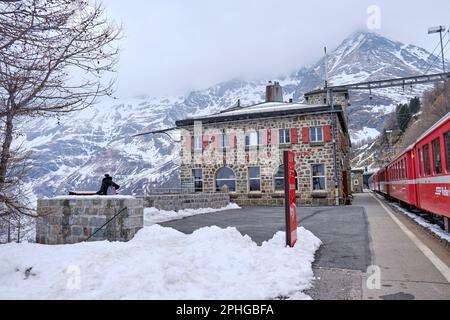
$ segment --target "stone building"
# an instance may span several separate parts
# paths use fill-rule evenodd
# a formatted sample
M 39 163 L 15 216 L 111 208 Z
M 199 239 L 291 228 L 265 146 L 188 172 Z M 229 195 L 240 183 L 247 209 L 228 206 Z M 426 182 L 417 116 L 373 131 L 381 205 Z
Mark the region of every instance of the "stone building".
M 307 104 L 283 102 L 282 87 L 276 82 L 266 87 L 266 101 L 257 105 L 244 106 L 238 105 L 216 114 L 180 120 L 175 123 L 181 130 L 182 141 L 180 169 L 182 188 L 191 188 L 196 192 L 215 192 L 228 191 L 232 201 L 242 205 L 282 205 L 284 201 L 284 186 L 283 151 L 288 150 L 296 152 L 297 199 L 300 205 L 332 205 L 345 203 L 350 193 L 350 143 L 346 110 L 348 103 L 348 92 L 335 92 L 334 97 L 334 109 L 327 103 L 325 90 L 305 94 Z M 335 162 L 333 136 L 335 136 L 336 161 Z
M 351 189 L 352 193 L 363 193 L 364 189 L 364 179 L 363 179 L 365 171 L 364 169 L 353 169 L 351 172 Z

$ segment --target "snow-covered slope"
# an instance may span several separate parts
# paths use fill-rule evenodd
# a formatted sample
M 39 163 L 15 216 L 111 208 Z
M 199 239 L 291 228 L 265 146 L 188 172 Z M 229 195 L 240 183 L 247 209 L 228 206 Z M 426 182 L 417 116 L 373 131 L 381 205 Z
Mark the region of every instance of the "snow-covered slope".
M 50 196 L 67 193 L 71 189 L 97 189 L 102 175 L 107 172 L 113 175 L 118 183 L 122 185 L 125 193 L 142 194 L 147 186 L 154 184 L 161 187 L 177 187 L 177 158 L 179 145 L 164 135 L 150 136 L 134 139 L 129 136 L 143 131 L 173 127 L 175 120 L 191 115 L 209 114 L 235 105 L 239 98 L 244 105 L 264 101 L 266 79 L 259 81 L 231 80 L 204 90 L 192 92 L 184 97 L 141 97 L 125 100 L 105 101 L 91 108 L 60 119 L 33 119 L 20 125 L 21 134 L 20 142 L 33 151 L 33 164 L 31 171 L 30 187 L 37 196 Z M 387 39 L 374 33 L 357 32 L 345 40 L 329 57 L 329 77 L 332 85 L 377 79 L 422 74 L 427 70 L 430 61 L 434 60 L 426 50 Z M 422 86 L 411 88 L 399 88 L 374 91 L 372 100 L 366 92 L 351 92 L 352 105 L 349 110 L 353 140 L 358 141 L 382 131 L 387 114 L 393 110 L 396 103 L 405 101 L 429 87 Z M 322 59 L 314 65 L 302 68 L 278 79 L 283 87 L 285 100 L 302 101 L 304 93 L 323 85 L 325 63 Z M 439 72 L 439 63 L 428 72 Z

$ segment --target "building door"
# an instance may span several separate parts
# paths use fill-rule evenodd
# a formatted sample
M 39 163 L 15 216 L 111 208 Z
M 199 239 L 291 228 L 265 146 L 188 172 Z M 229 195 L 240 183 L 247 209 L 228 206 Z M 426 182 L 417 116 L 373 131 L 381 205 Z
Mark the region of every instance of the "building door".
M 347 171 L 343 171 L 342 174 L 343 178 L 342 182 L 343 186 L 343 193 L 344 203 L 347 204 L 348 204 L 349 194 L 349 186 L 348 175 Z

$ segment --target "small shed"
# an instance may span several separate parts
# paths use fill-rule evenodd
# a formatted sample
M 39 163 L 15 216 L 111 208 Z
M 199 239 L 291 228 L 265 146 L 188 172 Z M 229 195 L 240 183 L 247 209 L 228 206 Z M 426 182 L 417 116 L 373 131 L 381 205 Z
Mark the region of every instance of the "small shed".
M 351 187 L 352 193 L 363 193 L 364 191 L 364 174 L 365 170 L 363 169 L 358 168 L 356 169 L 352 169 L 351 174 Z

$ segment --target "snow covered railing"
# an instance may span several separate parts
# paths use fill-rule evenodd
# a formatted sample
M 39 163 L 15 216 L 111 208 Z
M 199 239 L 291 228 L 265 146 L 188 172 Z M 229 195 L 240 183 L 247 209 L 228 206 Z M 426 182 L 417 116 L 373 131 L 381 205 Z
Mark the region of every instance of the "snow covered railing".
M 71 244 L 85 241 L 98 230 L 91 240 L 127 241 L 131 240 L 136 233 L 143 227 L 143 199 L 127 196 L 64 196 L 50 199 L 39 199 L 37 205 L 37 212 L 40 217 L 37 221 L 36 230 L 36 242 L 43 244 Z M 112 218 L 123 209 L 123 212 L 114 219 Z M 105 225 L 110 219 L 111 221 Z

